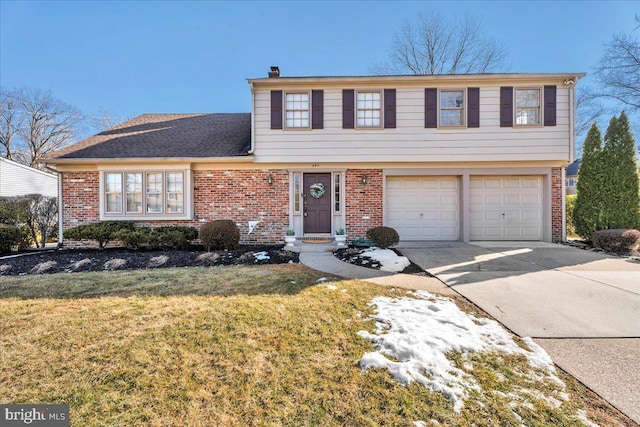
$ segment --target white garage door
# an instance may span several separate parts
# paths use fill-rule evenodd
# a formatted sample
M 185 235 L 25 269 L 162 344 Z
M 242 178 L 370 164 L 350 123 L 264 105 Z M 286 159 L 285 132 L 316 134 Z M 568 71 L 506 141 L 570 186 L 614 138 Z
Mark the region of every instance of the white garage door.
M 459 199 L 458 181 L 457 177 L 386 177 L 386 225 L 397 230 L 402 240 L 458 240 L 459 220 L 458 198 Z
M 471 177 L 470 182 L 470 240 L 542 240 L 542 177 L 532 176 L 497 176 L 495 177 Z

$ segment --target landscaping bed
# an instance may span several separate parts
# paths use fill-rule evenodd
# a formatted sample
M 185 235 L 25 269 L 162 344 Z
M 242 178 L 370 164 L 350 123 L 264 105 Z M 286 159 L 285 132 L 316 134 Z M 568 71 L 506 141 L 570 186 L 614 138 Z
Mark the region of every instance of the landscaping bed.
M 282 250 L 282 246 L 243 246 L 236 250 L 207 252 L 200 250 L 183 251 L 141 250 L 135 251 L 122 248 L 113 248 L 101 250 L 93 249 L 65 249 L 26 253 L 0 258 L 0 276 L 36 274 L 66 273 L 97 271 L 147 269 L 174 267 L 208 266 L 227 265 L 253 265 L 299 263 L 298 254 Z
M 394 249 L 382 249 L 374 247 L 368 248 L 357 247 L 349 246 L 351 247 L 335 250 L 334 254 L 337 258 L 344 262 L 363 267 L 398 273 L 409 274 L 413 274 L 430 275 L 430 274 L 406 258 L 398 251 Z

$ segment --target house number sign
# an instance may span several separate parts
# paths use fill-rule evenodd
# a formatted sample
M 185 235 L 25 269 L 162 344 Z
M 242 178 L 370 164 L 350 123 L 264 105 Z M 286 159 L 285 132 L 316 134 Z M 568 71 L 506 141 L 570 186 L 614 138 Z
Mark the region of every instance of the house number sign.
M 311 185 L 310 185 L 309 189 L 310 195 L 316 199 L 319 199 L 324 196 L 325 193 L 325 189 L 324 184 L 320 183 L 315 183 Z

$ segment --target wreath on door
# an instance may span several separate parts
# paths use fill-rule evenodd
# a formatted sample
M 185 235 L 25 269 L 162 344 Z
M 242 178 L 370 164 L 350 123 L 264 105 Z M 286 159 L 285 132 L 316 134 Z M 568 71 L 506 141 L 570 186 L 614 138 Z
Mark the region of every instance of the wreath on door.
M 311 185 L 310 184 L 309 191 L 311 196 L 316 199 L 319 199 L 324 196 L 326 190 L 324 184 L 320 183 L 315 183 Z

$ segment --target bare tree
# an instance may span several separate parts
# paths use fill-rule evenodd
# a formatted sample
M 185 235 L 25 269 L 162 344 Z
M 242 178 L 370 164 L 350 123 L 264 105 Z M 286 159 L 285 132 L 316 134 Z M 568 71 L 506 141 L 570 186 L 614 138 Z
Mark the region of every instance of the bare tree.
M 0 87 L 0 151 L 1 149 L 0 156 L 12 160 L 13 158 L 13 146 L 14 140 L 22 123 L 23 118 L 17 101 L 5 90 Z
M 612 42 L 606 45 L 605 53 L 595 68 L 595 76 L 602 87 L 601 96 L 617 100 L 628 106 L 630 111 L 640 111 L 640 40 L 629 35 L 621 34 L 614 36 Z M 636 32 L 640 27 L 640 18 L 637 14 L 635 18 L 638 25 L 635 30 Z
M 581 84 L 576 91 L 576 136 L 584 135 L 595 121 L 596 122 L 605 114 L 606 110 L 598 95 L 591 87 Z
M 495 71 L 505 71 L 507 52 L 503 44 L 485 35 L 481 22 L 469 16 L 446 21 L 439 13 L 430 12 L 418 15 L 414 21 L 406 20 L 401 30 L 395 33 L 390 52 L 390 57 L 387 63 L 376 66 L 373 71 L 379 74 L 407 74 L 422 75 L 483 73 Z
M 91 128 L 98 132 L 102 132 L 113 127 L 118 124 L 128 120 L 128 118 L 124 117 L 117 116 L 111 111 L 103 107 L 101 107 L 97 116 L 91 117 L 88 118 L 88 123 Z
M 35 89 L 21 89 L 19 90 L 2 90 L 2 102 L 0 106 L 0 133 L 2 141 L 3 156 L 32 167 L 40 166 L 36 162 L 47 154 L 59 149 L 73 142 L 78 126 L 84 118 L 77 108 L 53 97 L 51 93 Z

